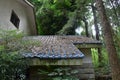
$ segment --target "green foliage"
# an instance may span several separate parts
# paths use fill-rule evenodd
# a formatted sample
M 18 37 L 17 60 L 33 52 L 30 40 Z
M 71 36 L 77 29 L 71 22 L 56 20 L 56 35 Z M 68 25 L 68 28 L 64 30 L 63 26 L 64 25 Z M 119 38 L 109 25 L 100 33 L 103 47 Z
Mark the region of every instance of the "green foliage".
M 98 53 L 96 49 L 91 49 L 92 53 L 92 58 L 94 66 L 97 67 L 99 66 L 98 57 Z
M 75 1 L 71 0 L 30 0 L 34 5 L 35 3 L 36 11 L 37 20 L 38 28 L 38 33 L 41 34 L 52 35 L 56 34 L 59 30 L 61 30 L 63 26 L 67 23 L 67 21 L 69 18 L 68 14 L 70 14 L 68 13 L 75 10 L 75 6 L 73 5 L 75 5 Z
M 120 28 L 117 29 L 119 30 L 115 33 L 114 34 L 114 43 L 115 41 L 114 45 L 115 44 L 118 55 L 120 61 Z
M 29 64 L 29 60 L 27 59 L 22 59 L 24 58 L 21 53 L 25 52 L 26 50 L 28 53 L 30 47 L 36 45 L 36 46 L 40 44 L 37 41 L 33 40 L 29 40 L 25 38 L 22 37 L 24 37 L 22 33 L 18 31 L 14 30 L 8 31 L 4 30 L 0 30 L 0 80 L 25 80 L 26 76 L 25 77 L 26 71 L 25 73 L 26 69 L 30 66 L 28 66 Z
M 9 53 L 5 53 L 4 52 L 0 53 L 0 79 L 3 80 L 15 80 L 20 79 L 21 80 L 25 80 L 25 76 L 26 78 L 25 74 L 26 72 L 25 73 L 27 66 L 27 65 L 26 61 L 22 60 L 21 57 L 22 59 L 21 55 L 19 55 L 16 53 L 11 53 L 13 52 Z
M 29 49 L 33 46 L 38 46 L 39 45 L 40 47 L 40 41 L 27 39 L 24 35 L 23 33 L 22 35 L 22 32 L 14 30 L 7 31 L 5 30 L 0 30 L 0 51 L 6 52 L 10 52 L 8 53 L 13 52 L 23 52 L 27 51 L 30 52 L 31 50 Z
M 16 48 L 17 45 L 13 43 L 20 42 L 23 36 L 20 32 L 19 34 L 19 30 L 17 33 L 15 30 L 8 31 L 4 30 L 0 30 L 0 42 L 1 40 L 0 45 L 2 48 L 3 50 L 4 48 L 3 52 L 10 52 L 14 50 L 15 53 L 16 51 L 16 50 L 17 46 Z
M 25 60 L 21 59 L 23 58 L 20 53 L 19 55 L 18 53 L 20 49 L 21 48 L 17 45 L 19 45 L 21 40 L 22 40 L 23 35 L 18 31 L 13 30 L 9 31 L 4 30 L 0 30 L 0 79 L 3 80 L 17 80 L 15 79 L 25 80 L 25 69 L 27 68 L 27 64 Z
M 90 50 L 92 51 L 92 57 L 94 66 L 96 67 L 109 65 L 108 59 L 108 55 L 106 50 L 105 49 L 105 48 L 100 49 L 103 51 L 101 51 L 102 55 L 101 54 L 102 60 L 102 62 L 100 64 L 99 61 L 98 54 L 99 56 L 98 51 L 98 50 L 94 48 Z
M 105 49 L 106 48 L 102 48 L 102 53 L 101 51 L 102 55 L 101 54 L 102 58 L 102 61 L 103 62 L 99 63 L 98 56 L 99 55 L 97 51 L 97 49 L 91 49 L 92 53 L 92 58 L 95 69 L 95 73 L 97 73 L 94 75 L 98 76 L 103 75 L 107 75 L 111 73 L 109 64 L 108 59 L 108 55 Z
M 58 33 L 58 34 L 65 35 L 74 35 L 75 33 L 75 29 L 77 28 L 76 21 L 77 23 L 76 19 L 76 15 L 77 17 L 76 11 L 75 11 L 71 13 L 69 13 L 69 20 L 68 21 Z
M 75 33 L 75 29 L 82 24 L 80 24 L 81 22 L 83 17 L 86 16 L 86 18 L 89 18 L 90 13 L 89 12 L 89 8 L 87 7 L 91 2 L 93 0 L 28 0 L 30 1 L 34 4 L 36 8 L 36 12 L 38 28 L 38 33 L 44 35 L 51 35 L 60 34 L 64 35 L 65 34 L 74 35 Z M 72 13 L 72 16 L 68 15 Z M 77 21 L 72 21 L 75 20 Z
M 47 69 L 47 70 L 42 70 L 40 69 L 38 73 L 41 75 L 45 75 L 47 79 L 45 80 L 79 80 L 79 79 L 72 75 L 74 75 L 78 73 L 78 71 L 76 70 L 71 70 L 71 68 L 67 67 L 56 67 L 54 68 L 49 66 Z M 49 69 L 50 70 L 48 70 L 48 69 Z

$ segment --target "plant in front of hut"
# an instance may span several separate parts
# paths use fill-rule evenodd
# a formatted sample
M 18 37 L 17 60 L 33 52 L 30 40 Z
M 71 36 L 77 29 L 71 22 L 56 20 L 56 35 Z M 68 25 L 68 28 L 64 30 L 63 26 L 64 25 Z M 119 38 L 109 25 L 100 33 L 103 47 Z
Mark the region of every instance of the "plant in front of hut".
M 41 75 L 47 76 L 42 80 L 80 80 L 74 75 L 78 73 L 78 71 L 76 70 L 72 70 L 71 68 L 67 67 L 58 67 L 53 69 L 52 67 L 51 71 L 47 70 L 49 71 L 45 70 L 43 70 L 39 69 L 38 74 Z M 50 67 L 49 66 L 49 68 L 50 68 Z
M 23 40 L 24 35 L 20 32 L 15 30 L 8 31 L 0 29 L 0 80 L 25 80 L 26 76 L 25 77 L 26 71 L 26 70 L 29 66 L 28 67 L 28 62 L 27 58 L 26 60 L 23 60 L 23 58 L 22 54 L 19 54 L 22 52 L 26 50 L 29 51 L 29 46 L 34 43 L 30 43 L 32 42 L 30 41 L 27 42 L 26 40 Z

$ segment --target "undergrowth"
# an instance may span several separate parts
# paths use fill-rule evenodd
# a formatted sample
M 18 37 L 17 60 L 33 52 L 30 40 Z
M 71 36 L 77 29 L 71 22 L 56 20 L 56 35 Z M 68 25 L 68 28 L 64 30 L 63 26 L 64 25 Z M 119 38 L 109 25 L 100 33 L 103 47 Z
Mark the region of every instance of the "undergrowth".
M 108 55 L 105 49 L 105 48 L 100 49 L 103 51 L 101 51 L 102 55 L 100 56 L 102 56 L 102 60 L 101 63 L 99 62 L 98 55 L 99 55 L 97 51 L 97 49 L 93 48 L 95 49 L 90 50 L 92 51 L 92 58 L 95 70 L 95 74 L 96 76 L 105 75 L 109 75 L 111 73 L 110 68 L 108 57 Z

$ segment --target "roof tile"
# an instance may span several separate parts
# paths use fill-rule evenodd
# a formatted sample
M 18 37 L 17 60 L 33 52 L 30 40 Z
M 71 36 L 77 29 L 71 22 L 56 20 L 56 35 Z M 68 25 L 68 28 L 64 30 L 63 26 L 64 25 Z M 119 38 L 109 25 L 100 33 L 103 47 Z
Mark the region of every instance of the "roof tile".
M 38 47 L 37 45 L 37 47 L 35 46 L 31 49 L 32 51 L 32 53 L 24 53 L 23 55 L 26 57 L 31 57 L 31 58 L 35 57 L 45 59 L 52 59 L 50 58 L 55 59 L 67 58 L 65 59 L 72 58 L 83 58 L 84 56 L 84 54 L 76 47 L 75 46 L 73 43 L 81 44 L 82 43 L 100 43 L 99 41 L 91 39 L 86 37 L 74 36 L 34 36 L 32 37 L 26 37 L 29 39 L 35 39 L 40 41 L 41 43 L 42 44 Z

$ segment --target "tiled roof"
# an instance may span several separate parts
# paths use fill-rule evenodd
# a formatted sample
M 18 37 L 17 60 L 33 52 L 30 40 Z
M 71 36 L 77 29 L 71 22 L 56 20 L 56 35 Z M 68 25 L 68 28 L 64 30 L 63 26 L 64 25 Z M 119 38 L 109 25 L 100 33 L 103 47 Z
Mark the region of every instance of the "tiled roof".
M 55 59 L 66 58 L 64 59 L 73 58 L 83 58 L 84 56 L 84 55 L 73 43 L 81 44 L 82 43 L 100 43 L 100 42 L 89 38 L 77 36 L 31 36 L 33 37 L 28 37 L 28 39 L 35 39 L 40 41 L 40 43 L 41 43 L 39 47 L 36 47 L 32 48 L 32 53 L 24 53 L 23 55 L 26 57 L 31 57 L 31 58 L 35 57 L 44 59 L 45 58 L 49 59 L 50 58 Z
M 59 38 L 64 39 L 73 43 L 78 44 L 86 43 L 87 44 L 88 43 L 93 44 L 97 44 L 102 43 L 100 41 L 96 40 L 95 40 L 91 38 L 80 36 L 73 36 L 70 35 L 66 36 L 59 36 Z

